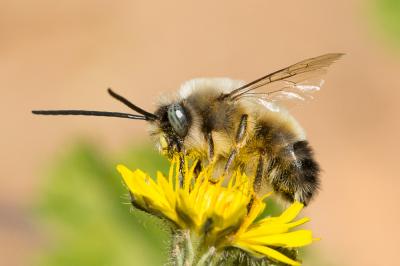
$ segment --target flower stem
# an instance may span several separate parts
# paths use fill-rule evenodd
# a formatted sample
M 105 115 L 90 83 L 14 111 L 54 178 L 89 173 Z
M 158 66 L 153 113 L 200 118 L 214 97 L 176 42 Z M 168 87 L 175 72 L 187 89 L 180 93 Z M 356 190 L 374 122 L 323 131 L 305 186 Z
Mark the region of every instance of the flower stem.
M 184 265 L 186 266 L 193 265 L 193 262 L 195 257 L 194 255 L 193 244 L 191 240 L 190 232 L 189 230 L 185 230 L 183 233 L 184 238 L 185 254 L 185 260 Z
M 213 259 L 216 252 L 216 248 L 212 246 L 210 247 L 203 246 L 205 241 L 199 241 L 197 237 L 188 230 L 184 230 L 182 231 L 178 231 L 173 233 L 172 259 L 173 265 L 182 266 L 203 266 L 212 265 L 211 263 Z
M 203 266 L 212 265 L 211 262 L 212 258 L 214 255 L 216 250 L 213 246 L 209 248 L 208 251 L 201 256 L 196 266 Z

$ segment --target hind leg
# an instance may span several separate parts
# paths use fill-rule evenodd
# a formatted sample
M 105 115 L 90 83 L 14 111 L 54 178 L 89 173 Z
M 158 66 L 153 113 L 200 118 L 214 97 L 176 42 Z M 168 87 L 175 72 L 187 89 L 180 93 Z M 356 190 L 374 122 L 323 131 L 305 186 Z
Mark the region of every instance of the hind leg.
M 317 191 L 319 186 L 319 166 L 313 157 L 313 153 L 307 141 L 304 140 L 295 142 L 294 144 L 286 147 L 281 151 L 279 157 L 275 158 L 270 170 L 268 172 L 268 179 L 273 189 L 281 195 L 282 197 L 291 202 L 296 200 L 306 205 L 308 204 Z
M 300 163 L 298 167 L 296 167 L 297 173 L 297 177 L 298 185 L 295 194 L 294 198 L 299 201 L 307 205 L 312 198 L 318 190 L 320 183 L 319 176 L 320 168 L 318 164 L 314 159 L 313 152 L 307 141 L 297 141 L 293 146 L 294 151 L 299 159 Z

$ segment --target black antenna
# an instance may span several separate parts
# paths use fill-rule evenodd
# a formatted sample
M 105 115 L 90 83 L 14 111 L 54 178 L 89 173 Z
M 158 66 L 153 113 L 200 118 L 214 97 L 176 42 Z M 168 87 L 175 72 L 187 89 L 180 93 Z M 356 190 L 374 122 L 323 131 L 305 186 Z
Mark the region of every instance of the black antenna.
M 137 115 L 125 113 L 113 112 L 98 111 L 76 110 L 35 110 L 31 112 L 34 114 L 41 115 L 74 115 L 95 116 L 99 116 L 114 117 L 131 119 L 140 120 L 153 120 L 143 115 Z
M 143 115 L 149 120 L 157 120 L 158 118 L 157 116 L 144 110 L 141 108 L 135 105 L 131 102 L 122 96 L 116 93 L 110 88 L 108 88 L 108 93 L 114 98 L 119 101 L 123 103 L 130 108 L 135 111 Z
M 108 93 L 114 98 L 123 103 L 130 108 L 135 111 L 143 115 L 139 115 L 126 113 L 115 112 L 99 111 L 77 110 L 36 110 L 32 111 L 33 114 L 42 115 L 76 115 L 93 116 L 97 116 L 114 117 L 131 119 L 140 120 L 148 120 L 153 121 L 158 120 L 157 116 L 144 110 L 141 108 L 135 105 L 128 100 L 122 96 L 114 92 L 109 88 Z

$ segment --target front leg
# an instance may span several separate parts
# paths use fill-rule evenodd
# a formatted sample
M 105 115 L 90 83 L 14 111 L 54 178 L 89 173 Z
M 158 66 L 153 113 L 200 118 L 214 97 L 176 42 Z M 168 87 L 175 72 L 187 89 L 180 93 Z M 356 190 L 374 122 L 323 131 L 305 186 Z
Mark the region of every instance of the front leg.
M 185 169 L 184 171 L 185 165 L 185 159 L 183 154 L 179 154 L 179 155 L 179 185 L 182 189 L 184 185 L 184 181 Z
M 215 155 L 214 148 L 214 142 L 212 137 L 212 133 L 210 131 L 205 133 L 205 138 L 207 142 L 208 146 L 208 163 L 212 163 L 214 159 L 214 153 Z M 179 153 L 179 170 L 180 174 L 179 177 L 179 181 L 180 187 L 183 187 L 184 183 L 183 177 L 185 173 L 184 172 L 184 166 L 185 162 L 184 155 L 185 151 L 183 151 Z M 194 170 L 197 179 L 198 174 L 201 172 L 203 165 L 204 167 L 204 162 L 201 160 L 199 160 Z M 182 150 L 184 149 L 180 149 L 178 150 Z
M 183 187 L 184 183 L 185 169 L 185 157 L 187 153 L 183 144 L 183 140 L 179 139 L 174 139 L 173 146 L 172 146 L 174 151 L 175 151 L 173 155 L 174 157 L 177 153 L 178 154 L 179 164 L 179 186 L 182 187 Z
M 238 129 L 237 128 L 235 140 L 235 145 L 230 154 L 224 168 L 224 173 L 228 172 L 236 157 L 240 149 L 245 143 L 246 138 L 248 135 L 248 115 L 244 114 L 241 118 Z

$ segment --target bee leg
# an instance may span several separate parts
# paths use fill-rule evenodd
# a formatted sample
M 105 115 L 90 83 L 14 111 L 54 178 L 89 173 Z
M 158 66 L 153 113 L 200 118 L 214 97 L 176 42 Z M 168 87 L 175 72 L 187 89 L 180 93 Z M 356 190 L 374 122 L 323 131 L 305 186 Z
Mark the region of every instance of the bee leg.
M 212 162 L 214 158 L 214 142 L 212 137 L 212 133 L 211 132 L 207 132 L 209 133 L 206 133 L 206 138 L 208 145 L 208 149 L 209 147 L 208 152 L 209 162 Z
M 256 173 L 253 182 L 253 191 L 257 194 L 261 189 L 262 181 L 265 171 L 265 159 L 266 157 L 265 152 L 261 152 L 257 165 L 256 169 Z M 247 212 L 249 213 L 252 207 L 254 200 L 254 196 L 255 198 L 254 194 L 251 199 L 247 205 Z
M 242 115 L 238 130 L 237 129 L 236 140 L 236 144 L 238 145 L 242 143 L 246 135 L 247 131 L 247 124 L 248 116 L 249 115 L 245 114 L 243 115 Z
M 261 152 L 257 165 L 256 172 L 253 183 L 253 191 L 257 194 L 261 189 L 262 181 L 265 171 L 265 164 L 266 154 L 265 152 Z M 248 213 L 251 209 L 254 201 L 254 197 L 256 196 L 252 196 L 252 197 L 248 204 L 247 205 L 247 211 Z
M 183 155 L 179 155 L 179 183 L 180 187 L 183 187 L 184 183 L 184 173 L 185 175 L 184 167 L 185 163 Z
M 269 182 L 275 192 L 279 193 L 280 196 L 289 202 L 298 201 L 302 203 L 306 206 L 319 189 L 319 165 L 314 159 L 313 152 L 307 141 L 303 140 L 304 141 L 298 141 L 283 148 L 274 159 L 275 162 L 272 162 L 266 171 L 270 175 L 268 176 Z
M 259 157 L 258 163 L 257 165 L 256 172 L 253 183 L 253 189 L 256 193 L 261 190 L 262 179 L 264 175 L 265 158 L 265 154 L 266 153 L 262 152 Z
M 227 172 L 232 164 L 239 150 L 244 142 L 245 138 L 247 135 L 247 125 L 248 115 L 244 113 L 241 118 L 238 129 L 237 130 L 235 141 L 235 147 L 231 152 L 229 156 L 225 166 L 224 171 Z
M 201 171 L 203 166 L 201 161 L 198 161 L 196 165 L 194 170 L 195 178 L 197 178 Z
M 225 173 L 228 172 L 228 171 L 234 160 L 237 154 L 237 150 L 236 148 L 232 150 L 225 165 L 224 170 Z
M 293 144 L 293 150 L 297 157 L 297 158 L 301 158 L 294 164 L 296 167 L 296 176 L 297 184 L 296 188 L 294 195 L 294 199 L 301 202 L 306 206 L 317 192 L 320 184 L 319 177 L 320 168 L 318 164 L 314 159 L 313 152 L 307 141 L 299 141 Z
M 247 209 L 247 213 L 249 213 L 251 209 L 254 202 L 254 196 L 252 196 L 249 202 L 246 207 Z

